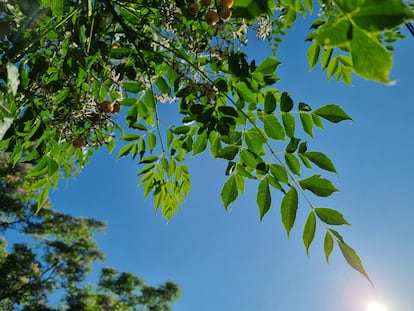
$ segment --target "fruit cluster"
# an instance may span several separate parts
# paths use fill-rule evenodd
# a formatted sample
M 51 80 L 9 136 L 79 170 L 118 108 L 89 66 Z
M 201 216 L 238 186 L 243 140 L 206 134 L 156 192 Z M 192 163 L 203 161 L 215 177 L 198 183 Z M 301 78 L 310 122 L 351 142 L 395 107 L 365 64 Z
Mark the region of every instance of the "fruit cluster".
M 99 102 L 98 107 L 101 112 L 91 112 L 86 115 L 87 119 L 96 125 L 100 124 L 101 119 L 102 120 L 106 120 L 110 117 L 109 116 L 105 114 L 113 113 L 111 114 L 117 114 L 120 110 L 120 104 L 116 102 L 115 103 L 108 101 L 104 101 L 100 103 Z M 86 141 L 85 137 L 81 136 L 77 136 L 72 140 L 72 144 L 74 148 L 79 149 L 85 146 L 86 145 Z
M 232 14 L 231 8 L 234 4 L 234 0 L 221 0 L 221 6 L 212 9 L 212 0 L 200 0 L 201 5 L 205 8 L 207 8 L 207 12 L 205 15 L 205 21 L 211 26 L 215 26 L 221 18 L 224 22 L 225 21 L 229 20 Z M 197 2 L 191 2 L 188 7 L 189 13 L 192 15 L 197 15 L 200 10 L 200 4 Z

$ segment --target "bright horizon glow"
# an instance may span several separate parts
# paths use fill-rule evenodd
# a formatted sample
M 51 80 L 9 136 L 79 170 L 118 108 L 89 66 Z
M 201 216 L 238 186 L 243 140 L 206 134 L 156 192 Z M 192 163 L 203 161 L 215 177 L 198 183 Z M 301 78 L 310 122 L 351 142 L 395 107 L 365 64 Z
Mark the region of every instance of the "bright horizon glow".
M 367 307 L 366 311 L 387 311 L 387 309 L 383 304 L 376 302 L 370 302 L 367 306 Z

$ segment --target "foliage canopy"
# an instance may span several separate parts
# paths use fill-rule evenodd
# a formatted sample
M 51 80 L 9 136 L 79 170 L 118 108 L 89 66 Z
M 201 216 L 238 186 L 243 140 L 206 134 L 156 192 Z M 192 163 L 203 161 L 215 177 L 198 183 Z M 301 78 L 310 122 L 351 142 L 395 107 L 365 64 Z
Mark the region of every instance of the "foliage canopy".
M 13 167 L 7 163 L 8 156 L 2 152 L 0 159 L 0 232 L 4 235 L 0 239 L 0 309 L 4 311 L 24 310 L 29 311 L 100 311 L 111 310 L 130 311 L 134 310 L 165 311 L 171 310 L 171 304 L 179 297 L 179 289 L 177 285 L 169 281 L 159 286 L 146 285 L 142 279 L 131 273 L 118 271 L 109 267 L 101 268 L 98 284 L 91 284 L 89 277 L 93 263 L 104 259 L 104 255 L 94 240 L 95 231 L 104 231 L 105 223 L 92 219 L 76 217 L 58 212 L 46 207 L 36 212 L 36 204 L 31 202 L 32 194 L 27 188 L 35 180 L 25 178 L 31 164 L 20 163 Z M 8 245 L 7 240 L 14 241 L 12 245 Z
M 213 1 L 206 7 L 198 5 L 190 9 L 190 1 L 140 0 L 136 1 L 118 0 L 42 0 L 38 1 L 0 1 L 2 29 L 0 47 L 0 147 L 11 153 L 11 162 L 34 164 L 28 175 L 38 180 L 31 188 L 37 192 L 37 209 L 41 209 L 47 199 L 49 189 L 55 187 L 62 176 L 69 177 L 76 166 L 81 169 L 99 148 L 106 146 L 111 153 L 117 142 L 122 142 L 118 157 L 139 158 L 138 174 L 145 196 L 153 195 L 155 209 L 160 209 L 164 217 L 171 218 L 191 190 L 190 172 L 185 164 L 185 158 L 208 152 L 214 157 L 227 162 L 225 173 L 228 177 L 222 188 L 221 198 L 226 209 L 244 190 L 246 179 L 257 180 L 257 204 L 261 220 L 269 210 L 276 192 L 280 194 L 282 221 L 288 235 L 295 224 L 296 212 L 302 200 L 311 208 L 303 230 L 303 241 L 308 254 L 319 221 L 325 230 L 324 249 L 327 261 L 336 243 L 349 264 L 369 279 L 356 252 L 345 241 L 335 227 L 349 224 L 341 213 L 331 208 L 322 208 L 310 203 L 317 197 L 327 197 L 339 190 L 321 172 L 336 173 L 336 168 L 328 156 L 321 152 L 309 149 L 307 140 L 314 138 L 314 127 L 324 129 L 324 122 L 337 123 L 352 119 L 339 105 L 329 104 L 315 109 L 303 102 L 296 103 L 288 91 L 277 89 L 277 50 L 287 30 L 292 27 L 298 15 L 311 18 L 314 11 L 318 13 L 306 38 L 309 42 L 307 57 L 311 70 L 319 63 L 330 79 L 334 77 L 350 85 L 353 73 L 367 79 L 387 83 L 392 65 L 392 43 L 402 37 L 399 28 L 413 17 L 412 9 L 400 0 L 278 0 L 236 0 L 231 10 L 232 17 L 212 21 L 209 11 L 222 13 L 223 7 L 220 1 Z M 253 30 L 259 38 L 268 40 L 272 52 L 260 64 L 245 53 L 243 48 Z M 165 116 L 166 102 L 175 106 L 177 114 Z M 114 117 L 120 111 L 124 121 Z

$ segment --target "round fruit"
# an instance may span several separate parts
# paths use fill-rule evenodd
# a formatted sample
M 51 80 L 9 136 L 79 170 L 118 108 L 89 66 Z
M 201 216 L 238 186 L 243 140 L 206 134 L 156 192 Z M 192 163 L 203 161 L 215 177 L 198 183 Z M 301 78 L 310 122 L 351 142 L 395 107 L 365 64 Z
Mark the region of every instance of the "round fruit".
M 120 110 L 121 107 L 119 103 L 115 103 L 113 104 L 113 108 L 112 112 L 113 114 L 117 114 Z
M 210 11 L 206 14 L 205 18 L 207 23 L 211 26 L 215 26 L 217 23 L 219 19 L 219 17 L 216 11 Z
M 221 0 L 221 4 L 223 8 L 231 8 L 234 4 L 234 0 Z
M 109 101 L 103 101 L 99 106 L 102 111 L 108 113 L 113 111 L 113 103 Z
M 221 19 L 226 21 L 230 19 L 232 13 L 230 9 L 225 7 L 223 7 L 220 11 L 220 13 L 219 14 Z
M 190 14 L 195 15 L 199 12 L 199 7 L 198 3 L 191 3 L 188 8 L 190 13 Z
M 211 2 L 211 0 L 201 0 L 201 4 L 205 7 L 206 7 L 210 6 Z
M 72 142 L 73 147 L 74 147 L 78 149 L 82 148 L 85 144 L 85 142 L 83 138 L 82 137 L 79 137 L 75 138 Z

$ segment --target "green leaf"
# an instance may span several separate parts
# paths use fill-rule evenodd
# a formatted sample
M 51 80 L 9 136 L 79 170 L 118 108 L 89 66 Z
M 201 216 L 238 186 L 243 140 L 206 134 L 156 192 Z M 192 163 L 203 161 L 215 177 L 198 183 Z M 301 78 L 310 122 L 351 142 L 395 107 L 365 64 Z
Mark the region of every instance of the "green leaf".
M 127 83 L 123 83 L 123 89 L 128 92 L 133 93 L 138 93 L 145 89 L 141 83 L 133 82 L 125 82 Z
M 285 129 L 286 135 L 291 138 L 294 137 L 295 133 L 295 129 L 296 123 L 295 118 L 289 113 L 282 113 L 282 119 L 283 125 Z
M 271 114 L 264 114 L 264 113 L 259 116 L 262 121 L 264 125 L 264 130 L 268 137 L 273 139 L 280 140 L 284 140 L 285 136 L 285 131 L 284 129 L 275 115 Z
M 241 99 L 248 103 L 256 103 L 256 96 L 253 90 L 252 90 L 247 86 L 245 82 L 237 82 L 234 87 L 237 93 Z
M 245 141 L 248 148 L 250 150 L 256 154 L 258 155 L 262 155 L 265 153 L 264 146 L 265 141 L 264 140 L 263 136 L 259 131 L 259 130 L 255 128 L 251 128 L 245 132 Z
M 332 161 L 324 154 L 320 152 L 306 152 L 302 154 L 313 163 L 322 169 L 332 172 L 336 172 L 335 166 L 334 165 Z
M 267 113 L 272 113 L 275 111 L 277 104 L 274 94 L 270 91 L 269 90 L 266 94 L 265 98 L 264 107 L 264 112 Z
M 142 136 L 138 134 L 128 133 L 130 134 L 125 134 L 120 137 L 120 140 L 129 141 L 133 141 L 137 140 Z
M 281 63 L 275 59 L 277 58 L 272 57 L 268 57 L 270 58 L 266 58 L 256 69 L 255 72 L 257 72 L 261 73 L 265 75 L 269 75 L 273 74 L 276 70 L 277 66 Z
M 333 209 L 329 208 L 316 208 L 314 209 L 319 219 L 325 223 L 331 225 L 350 225 L 344 218 L 342 214 L 339 212 Z
M 263 162 L 261 160 L 261 158 L 251 151 L 247 149 L 242 149 L 241 154 L 240 152 L 240 157 L 243 162 L 244 163 L 248 166 L 254 169 L 256 169 L 257 166 L 259 162 Z
M 392 29 L 402 24 L 410 19 L 414 19 L 414 15 L 409 8 L 401 0 L 367 0 L 356 9 L 351 15 L 352 20 L 361 28 L 370 32 L 379 32 L 388 29 Z
M 222 158 L 229 160 L 233 160 L 238 153 L 241 147 L 233 145 L 229 145 L 219 150 L 216 155 L 217 157 Z
M 122 147 L 118 154 L 117 159 L 118 159 L 129 154 L 131 150 L 135 144 L 133 143 L 129 144 L 128 144 Z
M 50 5 L 53 15 L 59 18 L 61 18 L 63 14 L 63 6 L 64 8 L 63 0 L 50 0 Z
M 156 145 L 156 135 L 154 133 L 150 132 L 148 134 L 148 148 L 151 152 L 155 149 Z
M 339 19 L 333 23 L 329 22 L 326 23 L 316 31 L 311 34 L 311 37 L 317 41 L 321 46 L 326 47 L 340 46 L 350 41 L 352 37 L 353 33 L 353 29 L 352 25 L 347 18 L 344 17 Z
M 260 183 L 258 187 L 258 189 L 256 201 L 259 209 L 260 216 L 260 220 L 261 222 L 263 218 L 270 208 L 271 204 L 271 195 L 269 187 L 269 182 L 268 177 L 265 177 Z
M 193 156 L 202 152 L 206 149 L 208 141 L 207 132 L 208 131 L 203 131 L 197 138 L 193 144 Z
M 236 179 L 234 173 L 225 183 L 223 186 L 221 193 L 221 199 L 223 203 L 226 210 L 231 203 L 235 201 L 238 195 L 238 189 Z
M 152 155 L 153 156 L 148 156 L 143 158 L 139 163 L 142 164 L 147 163 L 151 163 L 156 161 L 160 158 L 158 156 Z
M 299 114 L 303 129 L 309 136 L 313 138 L 313 128 L 314 124 L 312 118 L 310 114 L 305 112 L 300 112 Z
M 277 180 L 278 181 L 283 183 L 288 184 L 288 175 L 285 168 L 282 166 L 278 164 L 270 164 L 269 168 L 271 173 Z
M 294 106 L 293 101 L 289 94 L 287 92 L 283 92 L 281 96 L 281 102 L 280 104 L 282 113 L 283 112 L 290 112 Z
M 260 16 L 263 15 L 273 16 L 274 12 L 274 6 L 275 2 L 272 0 L 235 0 L 234 12 L 233 17 L 244 18 L 251 20 L 255 19 Z
M 351 43 L 351 53 L 353 65 L 356 73 L 367 79 L 368 79 L 380 82 L 389 82 L 389 75 L 392 65 L 392 54 L 380 43 L 376 37 L 371 36 L 364 31 L 356 27 L 353 33 L 353 37 Z
M 316 229 L 316 219 L 315 215 L 313 211 L 311 211 L 308 216 L 306 221 L 305 224 L 303 232 L 303 240 L 307 255 L 308 257 L 309 255 L 309 249 L 312 242 L 314 238 Z
M 57 105 L 61 103 L 66 99 L 69 94 L 70 90 L 66 88 L 64 89 L 62 89 L 57 92 L 54 103 Z
M 317 115 L 313 113 L 311 113 L 311 115 L 314 125 L 315 125 L 320 128 L 322 129 L 324 128 L 321 118 Z
M 364 268 L 361 260 L 357 254 L 354 249 L 345 243 L 338 240 L 337 239 L 337 243 L 345 259 L 350 266 L 359 272 L 370 282 L 373 287 L 374 285 Z
M 319 58 L 320 50 L 321 50 L 319 45 L 316 41 L 312 43 L 307 52 L 307 56 L 310 69 L 312 70 L 317 63 Z
M 298 159 L 291 153 L 285 153 L 285 161 L 288 167 L 291 172 L 297 175 L 300 175 L 300 164 Z
M 286 230 L 288 238 L 290 237 L 290 232 L 294 225 L 294 224 L 296 217 L 296 213 L 298 206 L 298 195 L 296 189 L 292 186 L 287 193 L 285 195 L 282 200 L 281 205 L 281 209 L 282 221 Z
M 331 254 L 334 247 L 334 242 L 332 237 L 329 231 L 330 230 L 328 230 L 325 235 L 324 240 L 324 250 L 325 256 L 327 263 L 329 263 L 329 259 L 330 255 Z
M 347 115 L 345 111 L 343 111 L 341 107 L 337 105 L 333 104 L 329 104 L 319 108 L 313 111 L 313 113 L 333 123 L 338 123 L 345 120 L 352 120 L 350 116 Z
M 338 191 L 329 180 L 320 177 L 320 175 L 313 175 L 305 179 L 299 180 L 299 183 L 303 190 L 308 190 L 312 192 L 316 195 L 322 197 L 328 197 L 334 192 Z
M 52 158 L 48 158 L 47 160 L 48 170 L 48 176 L 51 177 L 57 170 L 58 172 L 59 167 L 58 163 L 53 159 Z
M 170 94 L 171 92 L 170 88 L 168 84 L 163 77 L 158 77 L 155 83 L 157 87 L 160 92 L 166 94 Z

